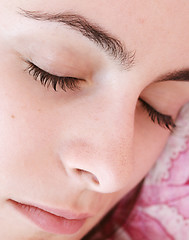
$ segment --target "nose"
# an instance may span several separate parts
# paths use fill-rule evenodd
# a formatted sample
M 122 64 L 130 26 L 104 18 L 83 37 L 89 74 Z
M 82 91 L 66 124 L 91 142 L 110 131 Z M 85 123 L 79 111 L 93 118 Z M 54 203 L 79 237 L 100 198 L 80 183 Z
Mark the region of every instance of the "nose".
M 118 147 L 118 142 L 110 151 L 107 143 L 107 149 L 103 149 L 104 147 L 99 147 L 98 152 L 94 146 L 89 145 L 90 151 L 87 146 L 81 147 L 80 140 L 78 139 L 75 144 L 76 146 L 68 147 L 68 150 L 69 154 L 65 154 L 63 162 L 65 169 L 67 173 L 68 177 L 72 179 L 74 183 L 78 184 L 82 184 L 83 187 L 91 190 L 103 193 L 110 193 L 118 191 L 126 187 L 127 184 L 129 184 L 129 177 L 131 172 L 132 166 L 130 163 L 131 156 L 129 156 L 129 151 L 127 151 L 128 148 L 125 146 L 126 150 L 121 149 L 121 146 Z M 79 152 L 75 149 L 79 148 Z M 72 149 L 71 154 L 69 151 Z
M 129 119 L 127 120 L 111 109 L 110 108 L 111 115 L 106 113 L 93 123 L 91 123 L 95 118 L 88 119 L 88 122 L 79 123 L 77 130 L 75 128 L 69 131 L 70 135 L 76 135 L 72 133 L 77 131 L 77 135 L 82 137 L 71 137 L 71 139 L 64 141 L 64 145 L 61 158 L 63 164 L 68 176 L 72 178 L 75 182 L 84 184 L 86 188 L 99 192 L 106 193 L 110 193 L 118 191 L 125 187 L 128 182 L 132 167 L 130 161 L 132 158 L 132 140 L 133 128 Z M 78 129 L 80 130 L 78 135 Z
M 74 108 L 69 110 L 72 114 L 68 116 L 68 114 L 64 114 L 61 119 L 64 123 L 64 128 L 62 129 L 61 158 L 62 163 L 67 173 L 75 182 L 84 184 L 86 188 L 99 192 L 106 193 L 110 193 L 118 191 L 126 187 L 126 186 L 130 181 L 134 166 L 131 164 L 133 156 L 133 149 L 134 121 L 136 100 L 137 98 L 134 94 L 131 97 L 129 87 L 124 85 L 114 87 L 110 85 L 109 91 L 103 90 L 89 97 L 87 96 L 81 103 L 78 99 L 78 104 L 75 103 Z M 137 96 L 137 91 L 135 91 Z

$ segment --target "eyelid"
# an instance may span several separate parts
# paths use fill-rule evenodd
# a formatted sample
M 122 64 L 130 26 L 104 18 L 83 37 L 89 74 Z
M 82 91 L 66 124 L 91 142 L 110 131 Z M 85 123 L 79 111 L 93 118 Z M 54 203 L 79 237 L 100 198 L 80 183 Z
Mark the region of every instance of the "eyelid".
M 75 77 L 69 76 L 66 74 L 63 76 L 54 74 L 47 71 L 43 69 L 29 60 L 24 60 L 30 67 L 34 67 L 39 70 L 46 74 L 48 74 L 53 77 L 58 78 L 62 78 L 60 77 L 65 78 L 65 77 L 70 78 L 77 79 L 85 81 L 84 79 Z
M 139 101 L 143 104 L 144 104 L 152 109 L 159 114 L 163 115 L 164 116 L 171 117 L 171 115 L 165 114 L 162 113 L 157 110 L 150 104 L 141 98 L 139 98 Z
M 67 92 L 67 89 L 73 90 L 78 89 L 79 91 L 79 83 L 82 81 L 86 81 L 85 79 L 81 79 L 73 77 L 65 76 L 57 76 L 47 72 L 36 65 L 32 62 L 28 60 L 24 60 L 28 65 L 28 66 L 25 70 L 25 71 L 27 70 L 30 75 L 32 75 L 35 80 L 39 80 L 43 86 L 47 86 L 47 88 L 51 85 L 56 92 L 57 90 L 57 85 L 59 85 L 63 91 Z
M 152 121 L 155 123 L 157 122 L 160 126 L 166 128 L 171 131 L 176 127 L 175 122 L 173 120 L 172 116 L 160 113 L 149 104 L 142 99 L 140 97 L 139 100 L 141 103 L 143 107 L 147 112 Z

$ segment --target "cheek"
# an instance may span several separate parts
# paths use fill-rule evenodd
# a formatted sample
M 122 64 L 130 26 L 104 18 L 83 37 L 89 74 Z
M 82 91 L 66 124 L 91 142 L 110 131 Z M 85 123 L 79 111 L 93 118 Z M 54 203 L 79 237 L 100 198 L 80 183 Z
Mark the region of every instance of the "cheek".
M 0 69 L 1 74 L 0 79 L 1 86 L 0 89 L 0 130 L 1 134 L 0 141 L 0 180 L 1 184 L 0 189 L 3 195 L 6 193 L 15 192 L 25 184 L 21 184 L 23 180 L 28 178 L 28 174 L 34 172 L 35 166 L 34 162 L 28 161 L 31 157 L 32 153 L 39 151 L 38 142 L 39 144 L 39 133 L 41 125 L 40 116 L 39 118 L 40 113 L 37 101 L 27 89 L 30 89 L 28 79 L 23 78 L 23 73 L 19 72 L 20 66 L 14 66 L 17 64 L 10 64 L 12 61 L 12 57 L 7 54 L 7 58 L 9 59 L 9 71 L 7 71 L 5 64 L 1 64 Z M 18 181 L 15 179 L 21 179 Z
M 14 182 L 13 180 L 16 174 L 23 176 L 25 171 L 24 168 L 24 162 L 28 157 L 27 149 L 29 150 L 31 144 L 32 146 L 30 135 L 32 134 L 29 132 L 33 130 L 30 127 L 31 123 L 29 122 L 26 123 L 27 119 L 25 117 L 24 108 L 18 108 L 18 103 L 13 100 L 15 96 L 11 93 L 11 98 L 2 93 L 2 90 L 0 90 L 1 101 L 0 104 L 0 111 L 1 115 L 0 122 L 0 129 L 1 133 L 0 142 L 0 163 L 1 167 L 0 170 L 1 186 L 1 190 L 6 192 L 12 190 L 8 188 L 10 182 L 10 184 Z M 20 165 L 21 161 L 23 164 L 23 166 Z M 26 129 L 26 125 L 28 126 Z

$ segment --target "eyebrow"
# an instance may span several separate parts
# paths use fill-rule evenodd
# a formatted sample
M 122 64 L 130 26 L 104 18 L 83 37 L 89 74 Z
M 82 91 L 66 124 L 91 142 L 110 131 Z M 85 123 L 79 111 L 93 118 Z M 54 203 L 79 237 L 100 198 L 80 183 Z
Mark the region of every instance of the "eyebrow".
M 155 82 L 159 82 L 172 81 L 178 81 L 189 82 L 189 69 L 183 69 L 181 70 L 170 72 L 166 74 L 164 74 L 159 77 L 155 80 Z
M 119 63 L 124 69 L 129 70 L 134 64 L 135 55 L 135 51 L 128 51 L 118 38 L 117 40 L 115 37 L 114 37 L 109 33 L 96 24 L 90 22 L 84 17 L 78 14 L 73 14 L 69 12 L 59 13 L 50 13 L 38 11 L 30 11 L 19 8 L 19 9 L 18 13 L 25 17 L 40 21 L 44 21 L 62 23 L 70 27 L 70 28 L 79 32 L 97 45 L 97 46 L 102 48 L 109 56 L 113 57 L 113 59 L 119 62 Z

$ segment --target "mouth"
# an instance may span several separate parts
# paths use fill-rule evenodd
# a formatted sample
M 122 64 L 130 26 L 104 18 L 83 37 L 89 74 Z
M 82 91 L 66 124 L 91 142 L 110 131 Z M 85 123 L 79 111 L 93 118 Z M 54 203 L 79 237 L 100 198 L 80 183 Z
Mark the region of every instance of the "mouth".
M 69 211 L 65 210 L 54 209 L 37 205 L 34 206 L 14 201 L 15 200 L 9 200 L 9 201 L 14 208 L 20 213 L 30 220 L 36 225 L 40 228 L 47 232 L 51 233 L 60 234 L 73 234 L 77 232 L 83 225 L 90 216 L 88 215 L 90 214 L 76 214 Z

